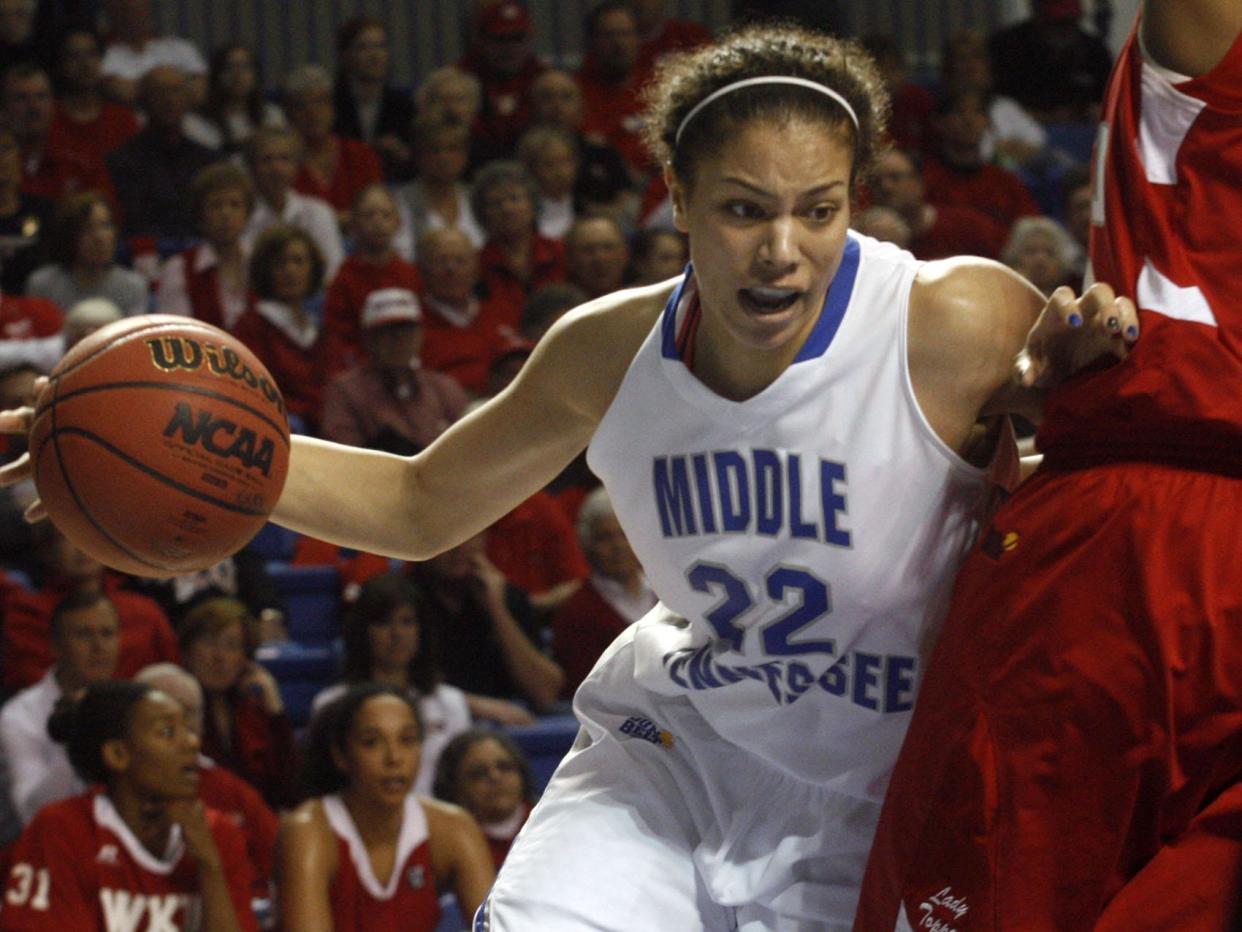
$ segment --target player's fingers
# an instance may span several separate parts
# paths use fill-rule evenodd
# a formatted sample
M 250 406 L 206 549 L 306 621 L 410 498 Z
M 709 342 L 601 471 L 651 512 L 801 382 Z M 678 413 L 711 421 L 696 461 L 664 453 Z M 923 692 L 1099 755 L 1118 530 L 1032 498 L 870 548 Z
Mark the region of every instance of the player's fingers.
M 1085 321 L 1091 321 L 1099 319 L 1108 327 L 1110 319 L 1114 317 L 1113 309 L 1116 299 L 1115 293 L 1111 286 L 1103 282 L 1097 282 L 1091 285 L 1078 301 L 1078 305 Z
M 1077 327 L 1082 325 L 1083 317 L 1078 307 L 1073 289 L 1067 286 L 1061 286 L 1054 290 L 1049 298 L 1047 307 L 1063 325 L 1070 327 Z
M 30 405 L 14 409 L 0 411 L 0 433 L 15 434 L 29 433 L 33 420 L 34 410 Z
M 1115 302 L 1115 311 L 1120 320 L 1120 334 L 1127 343 L 1133 343 L 1139 338 L 1140 328 L 1137 307 L 1130 298 L 1119 296 Z
M 29 453 L 25 452 L 17 459 L 12 462 L 0 467 L 0 487 L 10 486 L 29 477 L 32 471 Z
M 26 508 L 24 515 L 24 520 L 28 523 L 34 524 L 47 518 L 47 514 L 45 509 L 41 500 L 37 499 Z

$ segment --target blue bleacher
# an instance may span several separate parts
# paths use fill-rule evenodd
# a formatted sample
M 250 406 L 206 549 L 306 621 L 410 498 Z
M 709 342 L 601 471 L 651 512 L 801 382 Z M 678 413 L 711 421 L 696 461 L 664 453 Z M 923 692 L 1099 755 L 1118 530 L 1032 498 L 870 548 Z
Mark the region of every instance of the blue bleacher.
M 251 550 L 268 561 L 287 562 L 293 558 L 296 541 L 299 535 L 295 532 L 270 522 L 265 524 L 247 546 Z
M 340 593 L 339 574 L 334 566 L 291 566 L 279 560 L 267 564 L 268 572 L 285 601 L 288 609 L 287 619 L 289 636 L 294 641 L 304 645 L 328 645 L 339 636 L 338 614 Z
M 277 681 L 289 716 L 295 728 L 302 728 L 309 722 L 311 706 L 314 696 L 334 681 L 338 673 L 339 657 L 336 647 L 330 644 L 307 645 L 291 641 L 277 644 L 264 644 L 256 653 L 256 659 L 265 666 Z

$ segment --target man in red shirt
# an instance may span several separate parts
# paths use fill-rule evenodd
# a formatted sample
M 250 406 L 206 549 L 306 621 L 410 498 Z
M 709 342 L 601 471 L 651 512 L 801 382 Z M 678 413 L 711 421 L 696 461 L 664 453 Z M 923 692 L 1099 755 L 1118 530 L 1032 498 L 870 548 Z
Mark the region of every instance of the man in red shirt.
M 479 13 L 470 50 L 457 66 L 478 78 L 482 87 L 482 102 L 471 132 L 475 149 L 472 160 L 478 163 L 491 159 L 512 157 L 519 136 L 530 122 L 530 85 L 548 67 L 533 51 L 532 23 L 526 6 L 516 0 L 500 0 L 489 4 Z
M 0 83 L 0 109 L 8 126 L 18 141 L 22 162 L 22 191 L 54 202 L 69 193 L 90 190 L 98 191 L 113 199 L 111 183 L 102 163 L 67 148 L 49 146 L 49 132 L 54 111 L 54 103 L 50 79 L 45 71 L 33 65 L 17 65 L 4 73 Z
M 106 574 L 102 565 L 72 544 L 49 523 L 45 521 L 33 527 L 33 545 L 43 576 L 39 588 L 32 590 L 19 587 L 7 590 L 4 595 L 3 664 L 3 687 L 9 691 L 24 688 L 38 681 L 51 666 L 54 658 L 49 632 L 50 620 L 56 604 L 68 593 L 81 590 L 101 591 L 106 594 L 116 609 L 120 622 L 120 652 L 116 672 L 117 678 L 129 678 L 147 664 L 163 661 L 176 662 L 179 656 L 176 640 L 166 615 L 152 599 L 121 589 L 119 578 Z
M 583 132 L 600 136 L 621 154 L 630 168 L 644 175 L 652 175 L 655 168 L 641 138 L 644 108 L 640 95 L 644 76 L 639 67 L 639 35 L 636 17 L 628 0 L 605 0 L 591 10 L 586 22 L 586 50 L 581 67 L 576 76 L 583 93 L 584 107 Z
M 937 153 L 926 160 L 922 170 L 928 201 L 935 205 L 971 206 L 989 215 L 1007 231 L 1019 217 L 1041 214 L 1039 205 L 1015 174 L 983 160 L 981 144 L 988 120 L 984 97 L 977 91 L 962 91 L 942 98 L 938 103 L 935 124 L 938 141 Z

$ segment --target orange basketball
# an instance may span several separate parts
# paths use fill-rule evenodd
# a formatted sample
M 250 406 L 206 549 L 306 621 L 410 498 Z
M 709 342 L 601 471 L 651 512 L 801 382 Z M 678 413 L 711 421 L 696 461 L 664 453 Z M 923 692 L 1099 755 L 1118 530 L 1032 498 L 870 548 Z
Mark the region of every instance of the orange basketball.
M 283 400 L 270 374 L 247 348 L 228 333 L 191 318 L 151 315 L 125 319 L 96 331 L 73 347 L 57 366 L 38 400 L 29 443 L 37 490 L 54 524 L 77 546 L 106 565 L 145 577 L 166 577 L 211 566 L 244 546 L 265 522 L 283 489 L 291 443 Z

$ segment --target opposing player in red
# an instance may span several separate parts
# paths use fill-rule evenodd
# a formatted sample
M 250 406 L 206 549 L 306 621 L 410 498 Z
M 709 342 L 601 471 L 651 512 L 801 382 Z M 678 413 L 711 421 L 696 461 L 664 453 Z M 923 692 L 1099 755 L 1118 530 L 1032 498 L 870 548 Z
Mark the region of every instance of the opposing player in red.
M 893 778 L 871 856 L 856 929 L 907 928 L 1036 930 L 1237 929 L 1242 876 L 1242 538 L 1236 530 L 1242 499 L 1242 315 L 1237 294 L 1242 245 L 1235 232 L 1242 210 L 1242 10 L 1236 0 L 1147 0 L 1113 75 L 1096 149 L 1090 259 L 1094 276 L 1137 302 L 1144 337 L 1126 361 L 1073 379 L 1051 396 L 1040 435 L 1044 466 L 1001 510 L 964 567 Z
M 463 809 L 411 794 L 418 763 L 422 731 L 409 695 L 394 688 L 372 684 L 356 686 L 321 712 L 314 720 L 308 753 L 307 784 L 318 797 L 303 804 L 287 818 L 278 843 L 276 879 L 282 928 L 304 932 L 367 930 L 371 932 L 433 932 L 440 918 L 439 888 L 452 890 L 464 916 L 477 910 L 495 876 L 490 854 L 479 828 Z
M 0 918 L 2 932 L 110 932 L 114 930 L 199 929 L 203 932 L 238 932 L 258 929 L 251 907 L 251 872 L 241 831 L 228 819 L 198 803 L 198 740 L 187 727 L 181 706 L 165 694 L 145 684 L 109 680 L 89 687 L 80 698 L 55 712 L 48 726 L 54 737 L 66 743 L 70 759 L 86 783 L 102 783 L 106 788 L 44 807 L 28 826 L 13 852 Z

